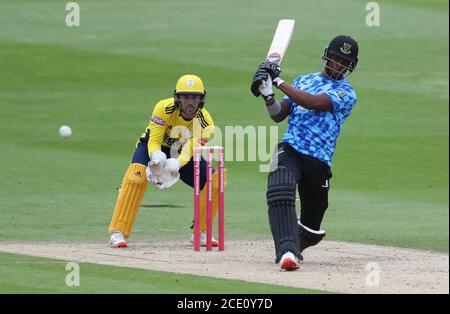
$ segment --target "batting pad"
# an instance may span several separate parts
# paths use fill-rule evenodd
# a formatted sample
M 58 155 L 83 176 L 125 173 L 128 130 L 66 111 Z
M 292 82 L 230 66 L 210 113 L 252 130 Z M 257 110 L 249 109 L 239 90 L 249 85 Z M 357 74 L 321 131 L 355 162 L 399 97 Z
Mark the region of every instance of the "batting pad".
M 116 203 L 111 223 L 109 227 L 109 234 L 118 231 L 122 232 L 127 239 L 130 234 L 148 183 L 146 176 L 146 166 L 136 163 L 132 163 L 128 168 L 124 176 Z

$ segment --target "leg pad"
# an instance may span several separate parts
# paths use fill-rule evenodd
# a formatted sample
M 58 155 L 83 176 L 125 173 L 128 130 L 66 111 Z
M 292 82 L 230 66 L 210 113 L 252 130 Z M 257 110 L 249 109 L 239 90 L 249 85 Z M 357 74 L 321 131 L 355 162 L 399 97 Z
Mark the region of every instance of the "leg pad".
M 286 168 L 280 167 L 269 174 L 267 194 L 266 195 L 268 207 L 269 224 L 271 229 L 274 241 L 276 254 L 276 262 L 278 263 L 284 253 L 290 251 L 299 258 L 301 256 L 298 250 L 299 246 L 298 231 L 295 203 L 296 193 L 296 181 L 294 175 Z
M 129 237 L 143 197 L 148 184 L 146 176 L 146 166 L 138 163 L 132 163 L 128 168 L 124 176 L 116 203 L 111 223 L 108 230 L 110 234 L 119 231 L 123 233 L 126 238 Z

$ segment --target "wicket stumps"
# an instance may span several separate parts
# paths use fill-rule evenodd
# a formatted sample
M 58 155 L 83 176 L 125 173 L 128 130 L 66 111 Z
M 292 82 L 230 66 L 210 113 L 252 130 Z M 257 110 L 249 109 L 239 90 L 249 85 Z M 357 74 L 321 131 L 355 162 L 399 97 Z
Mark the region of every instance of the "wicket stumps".
M 204 146 L 194 148 L 194 251 L 200 251 L 200 190 L 200 163 L 203 151 L 206 151 L 207 172 L 206 175 L 207 210 L 206 217 L 206 251 L 212 251 L 212 202 L 213 184 L 212 180 L 213 174 L 213 169 L 212 165 L 214 152 L 218 152 L 218 185 L 219 189 L 218 198 L 218 233 L 219 251 L 224 251 L 224 148 L 220 146 L 212 146 L 210 147 Z

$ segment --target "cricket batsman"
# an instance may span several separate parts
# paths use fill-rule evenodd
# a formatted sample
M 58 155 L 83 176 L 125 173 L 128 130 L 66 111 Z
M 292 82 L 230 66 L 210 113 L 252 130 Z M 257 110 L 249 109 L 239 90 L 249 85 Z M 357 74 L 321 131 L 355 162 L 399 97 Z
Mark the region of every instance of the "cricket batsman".
M 336 142 L 345 121 L 350 114 L 356 102 L 356 93 L 345 77 L 355 70 L 358 60 L 358 43 L 349 36 L 339 35 L 331 40 L 325 49 L 322 57 L 323 63 L 323 71 L 299 76 L 289 85 L 280 76 L 281 68 L 275 63 L 266 60 L 260 65 L 253 78 L 251 91 L 257 98 L 260 94 L 264 100 L 266 109 L 271 119 L 278 123 L 288 117 L 288 127 L 276 149 L 268 178 L 267 198 L 269 222 L 275 245 L 276 263 L 280 263 L 280 268 L 289 271 L 298 269 L 303 258 L 302 254 L 305 249 L 319 243 L 325 236 L 326 232 L 320 228 L 328 203 L 328 193 L 330 186 L 332 157 L 336 146 Z M 272 88 L 273 83 L 284 95 L 281 101 L 276 101 Z M 295 206 L 297 186 L 299 191 L 301 210 L 298 218 Z
M 129 167 L 125 173 L 117 199 L 112 219 L 109 228 L 110 239 L 108 244 L 112 247 L 127 247 L 130 234 L 146 189 L 149 181 L 160 190 L 168 189 L 180 179 L 186 184 L 193 187 L 194 173 L 193 151 L 195 146 L 202 146 L 214 137 L 214 125 L 213 120 L 205 107 L 205 100 L 206 92 L 202 80 L 196 75 L 183 75 L 178 81 L 172 97 L 159 101 L 155 106 L 148 126 L 137 142 Z M 201 245 L 206 246 L 206 170 L 206 160 L 202 158 L 200 162 L 200 176 L 201 200 L 200 211 Z M 213 207 L 213 222 L 215 219 L 218 206 L 218 174 L 216 171 L 213 175 Z M 212 246 L 218 246 L 218 240 L 212 239 Z M 193 244 L 193 234 L 190 240 Z M 226 175 L 224 181 L 226 186 Z

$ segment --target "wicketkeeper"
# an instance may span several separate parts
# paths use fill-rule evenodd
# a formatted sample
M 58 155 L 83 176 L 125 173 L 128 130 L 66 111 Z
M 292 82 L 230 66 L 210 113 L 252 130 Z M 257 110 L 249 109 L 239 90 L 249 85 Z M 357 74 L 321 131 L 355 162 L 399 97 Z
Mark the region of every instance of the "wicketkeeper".
M 356 102 L 356 93 L 345 77 L 355 70 L 358 60 L 358 43 L 349 36 L 340 35 L 334 38 L 325 49 L 322 58 L 324 67 L 321 72 L 298 76 L 291 85 L 284 82 L 280 75 L 281 69 L 277 64 L 267 61 L 261 64 L 253 78 L 251 90 L 254 95 L 263 97 L 267 112 L 273 121 L 280 122 L 289 116 L 288 125 L 281 143 L 278 144 L 268 178 L 267 198 L 269 222 L 275 245 L 276 261 L 284 270 L 294 270 L 299 268 L 299 261 L 303 260 L 302 252 L 308 247 L 318 244 L 325 236 L 326 232 L 320 228 L 328 203 L 328 193 L 332 176 L 331 165 L 337 139 L 344 123 L 350 114 Z M 275 98 L 272 87 L 272 83 L 286 95 L 279 103 Z M 301 212 L 298 218 L 295 207 L 297 185 L 300 198 Z
M 127 238 L 129 237 L 145 191 L 149 182 L 153 183 L 160 191 L 172 187 L 179 179 L 193 188 L 194 171 L 193 152 L 194 146 L 202 146 L 214 137 L 214 122 L 205 107 L 205 100 L 206 92 L 202 80 L 196 75 L 184 75 L 178 81 L 172 97 L 160 101 L 156 104 L 148 126 L 138 141 L 129 166 L 124 176 L 118 196 L 109 230 L 110 236 L 109 243 L 111 247 L 128 247 Z M 200 162 L 200 174 L 201 200 L 200 211 L 201 245 L 205 247 L 206 243 L 206 160 L 202 158 Z M 216 171 L 213 175 L 213 201 L 213 222 L 215 219 L 218 206 L 218 174 Z M 212 238 L 212 246 L 218 246 L 218 241 Z M 226 186 L 226 171 L 225 173 L 224 186 Z M 190 240 L 193 244 L 193 234 Z

